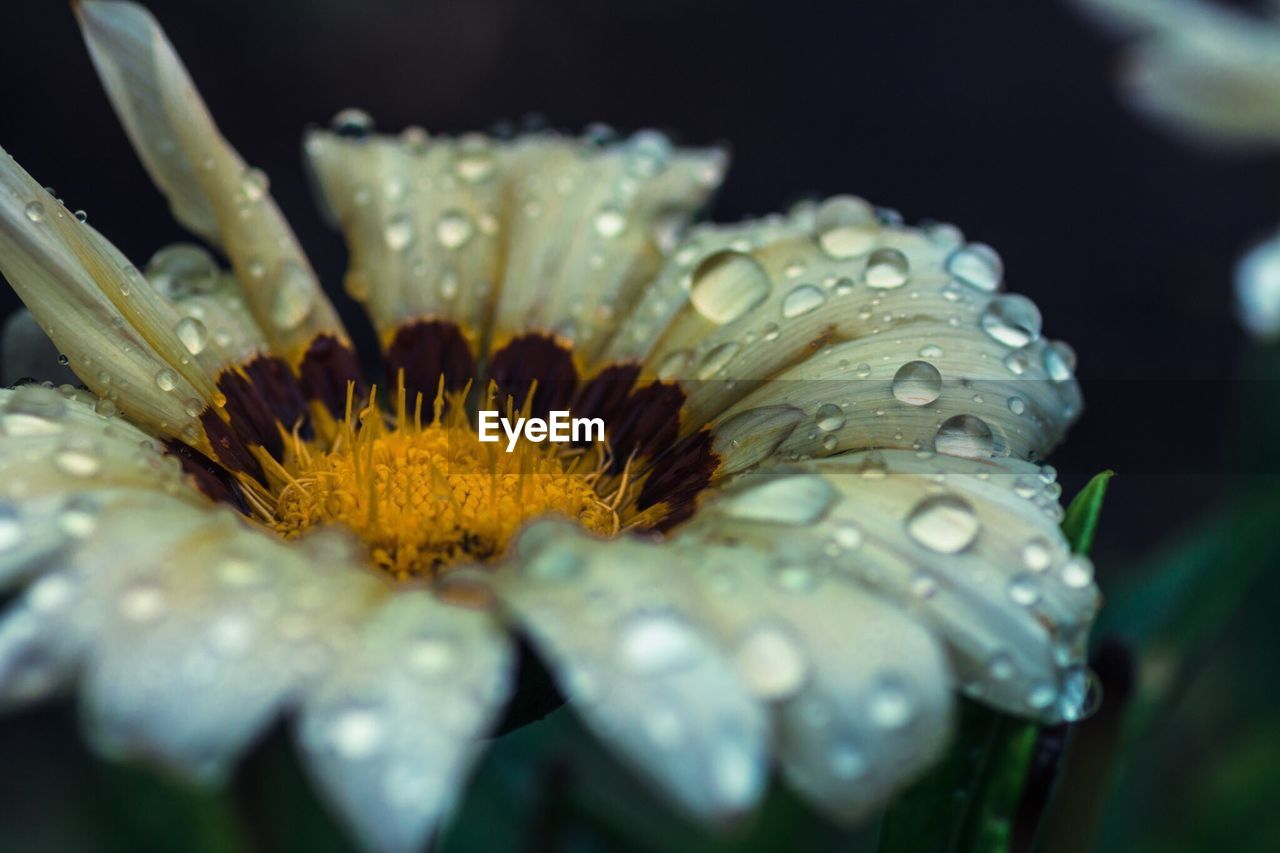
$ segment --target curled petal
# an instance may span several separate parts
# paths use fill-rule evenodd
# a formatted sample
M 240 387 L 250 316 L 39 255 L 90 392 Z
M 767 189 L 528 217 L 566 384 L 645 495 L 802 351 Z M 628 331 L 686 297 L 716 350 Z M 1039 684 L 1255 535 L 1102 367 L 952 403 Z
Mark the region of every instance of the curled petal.
M 269 193 L 265 174 L 249 168 L 220 134 L 178 56 L 153 17 L 137 4 L 107 0 L 80 0 L 75 7 L 89 51 L 110 98 L 145 166 L 170 203 L 177 220 L 227 252 L 239 280 L 248 283 L 245 292 L 250 309 L 280 355 L 296 364 L 316 336 L 329 333 L 346 340 L 339 319 L 324 294 L 295 237 Z
M 311 773 L 368 849 L 383 851 L 420 851 L 463 787 L 465 776 L 479 754 L 483 738 L 503 706 L 511 686 L 512 657 L 509 641 L 488 613 L 444 605 L 424 590 L 396 595 L 377 610 L 361 628 L 358 641 L 304 704 L 298 729 L 302 750 Z

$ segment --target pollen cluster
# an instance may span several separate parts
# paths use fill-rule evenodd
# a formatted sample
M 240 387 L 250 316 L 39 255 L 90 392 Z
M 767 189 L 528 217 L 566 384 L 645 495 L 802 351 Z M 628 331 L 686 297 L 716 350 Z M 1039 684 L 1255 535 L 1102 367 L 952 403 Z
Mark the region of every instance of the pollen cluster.
M 518 442 L 511 453 L 498 444 L 480 442 L 463 405 L 464 394 L 448 400 L 442 391 L 436 398 L 428 421 L 424 422 L 422 396 L 418 395 L 410 411 L 403 387 L 399 389 L 394 413 L 386 413 L 378 406 L 376 388 L 368 404 L 357 409 L 349 394 L 346 416 L 332 428 L 329 442 L 305 441 L 295 435 L 283 462 L 262 454 L 271 489 L 252 498 L 262 521 L 288 540 L 319 526 L 336 525 L 349 529 L 364 543 L 374 564 L 398 580 L 429 578 L 452 564 L 484 562 L 502 556 L 510 540 L 526 521 L 538 516 L 557 515 L 572 519 L 593 532 L 610 535 L 621 529 L 630 491 L 626 479 L 606 476 L 606 450 Z

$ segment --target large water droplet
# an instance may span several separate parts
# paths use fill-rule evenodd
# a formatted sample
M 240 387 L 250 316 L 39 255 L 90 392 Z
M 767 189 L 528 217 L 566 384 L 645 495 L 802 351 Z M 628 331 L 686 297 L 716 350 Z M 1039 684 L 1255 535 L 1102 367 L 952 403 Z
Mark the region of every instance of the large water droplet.
M 401 212 L 392 215 L 387 221 L 383 230 L 383 240 L 392 251 L 402 251 L 406 249 L 412 244 L 414 237 L 413 221 L 407 213 Z
M 839 405 L 829 403 L 821 405 L 815 415 L 816 424 L 821 429 L 828 432 L 839 430 L 844 426 L 846 419 L 845 411 Z
M 442 247 L 449 249 L 458 249 L 465 245 L 473 235 L 474 229 L 471 219 L 463 212 L 459 210 L 453 210 L 444 213 L 437 222 L 435 229 L 436 238 Z
M 44 220 L 45 216 L 45 209 L 42 203 L 38 201 L 32 201 L 25 206 L 25 213 L 27 217 L 31 222 L 38 223 Z
M 346 108 L 337 113 L 331 121 L 331 129 L 338 135 L 357 139 L 366 137 L 372 132 L 374 125 L 372 117 L 366 112 L 357 108 Z
M 370 708 L 357 707 L 348 709 L 335 716 L 331 721 L 328 728 L 328 740 L 333 749 L 346 760 L 356 761 L 367 759 L 374 755 L 382 746 L 385 736 L 385 731 L 380 715 Z
M 850 196 L 839 196 L 826 201 L 816 214 L 815 223 L 819 245 L 826 254 L 835 259 L 844 259 L 868 253 L 874 246 L 880 229 L 880 225 L 871 206 L 863 199 Z
M 801 284 L 793 289 L 784 297 L 781 307 L 782 316 L 789 319 L 804 315 L 822 306 L 826 301 L 826 296 L 820 288 L 810 284 Z
M 989 246 L 979 243 L 971 243 L 954 251 L 946 260 L 946 269 L 956 279 L 976 289 L 989 292 L 997 289 L 1003 276 L 1003 263 L 997 252 Z
M 901 677 L 894 675 L 885 675 L 878 678 L 871 687 L 867 697 L 867 713 L 872 723 L 882 729 L 891 730 L 900 728 L 908 724 L 915 715 L 915 706 L 910 685 Z
M 177 323 L 175 331 L 180 341 L 191 355 L 198 355 L 206 349 L 209 339 L 209 334 L 207 329 L 201 321 L 193 317 L 185 317 Z
M 927 361 L 913 361 L 902 365 L 895 374 L 892 383 L 892 393 L 896 399 L 909 405 L 918 406 L 927 405 L 937 400 L 942 391 L 942 378 L 938 369 Z
M 954 416 L 946 420 L 939 428 L 935 437 L 935 449 L 938 453 L 967 458 L 989 458 L 993 453 L 995 442 L 993 433 L 989 425 L 979 417 L 964 414 Z
M 1039 310 L 1031 300 L 1023 296 L 1015 294 L 1007 294 L 996 297 L 987 305 L 980 318 L 981 327 L 989 336 L 1007 346 L 1019 348 L 1035 341 L 1040 337 L 1042 318 Z
M 1074 589 L 1084 589 L 1092 583 L 1093 577 L 1093 567 L 1088 558 L 1081 555 L 1073 555 L 1063 565 L 1061 571 L 1062 582 L 1068 587 Z
M 726 324 L 738 319 L 764 301 L 771 291 L 771 284 L 767 273 L 754 258 L 737 251 L 725 250 L 711 255 L 703 260 L 692 273 L 690 288 L 690 300 L 696 310 L 707 319 L 718 324 Z
M 305 269 L 295 261 L 284 261 L 280 266 L 277 276 L 276 285 L 271 314 L 272 320 L 280 330 L 287 331 L 295 329 L 303 323 L 312 311 L 314 304 L 311 278 Z
M 759 486 L 755 486 L 733 496 L 726 501 L 725 511 L 728 515 L 740 519 L 779 524 L 802 525 L 814 523 L 827 513 L 837 498 L 837 492 L 827 480 L 817 475 L 795 474 L 777 478 Z
M 909 275 L 909 261 L 905 254 L 894 248 L 883 248 L 872 253 L 863 274 L 863 280 L 869 288 L 890 289 L 900 287 L 907 282 Z
M 716 346 L 705 355 L 699 364 L 697 372 L 697 377 L 702 380 L 709 380 L 721 372 L 733 359 L 741 349 L 741 344 L 731 341 Z
M 906 527 L 908 534 L 919 544 L 938 553 L 957 553 L 969 547 L 977 536 L 981 525 L 973 508 L 968 501 L 957 495 L 944 494 L 928 496 L 919 501 L 907 516 Z
M 643 612 L 628 618 L 620 627 L 617 650 L 618 658 L 623 665 L 641 674 L 665 673 L 691 666 L 698 662 L 703 650 L 703 643 L 694 629 L 683 617 L 668 611 Z
M 598 212 L 594 219 L 594 229 L 600 237 L 608 239 L 618 236 L 626 228 L 627 222 L 625 215 L 615 207 L 605 207 Z
M 803 685 L 808 671 L 808 662 L 795 637 L 788 631 L 776 625 L 764 624 L 749 629 L 739 642 L 736 653 L 737 666 L 747 685 L 756 695 L 769 699 L 780 699 L 793 694 Z

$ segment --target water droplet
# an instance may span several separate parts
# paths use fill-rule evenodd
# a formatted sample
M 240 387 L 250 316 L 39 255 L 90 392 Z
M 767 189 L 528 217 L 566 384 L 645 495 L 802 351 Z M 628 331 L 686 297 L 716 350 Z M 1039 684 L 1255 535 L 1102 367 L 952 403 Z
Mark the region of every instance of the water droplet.
M 692 272 L 690 288 L 690 301 L 699 313 L 712 322 L 723 325 L 737 320 L 765 300 L 771 291 L 771 284 L 766 272 L 754 258 L 737 251 L 725 250 L 708 256 Z
M 1064 679 L 1062 692 L 1058 700 L 1059 712 L 1065 722 L 1077 722 L 1093 715 L 1101 705 L 1103 697 L 1101 681 L 1095 673 L 1086 668 L 1077 666 L 1070 671 Z
M 280 330 L 287 331 L 295 329 L 301 325 L 310 314 L 314 306 L 312 280 L 307 271 L 295 261 L 284 261 L 281 265 L 277 276 L 276 287 L 272 307 L 272 320 Z
M 1050 543 L 1042 537 L 1036 537 L 1026 541 L 1021 550 L 1021 559 L 1028 570 L 1035 572 L 1042 572 L 1049 568 L 1053 559 L 1053 553 Z
M 833 535 L 833 542 L 840 548 L 847 551 L 855 550 L 861 546 L 864 538 L 861 528 L 852 522 L 845 522 L 835 528 Z
M 1014 674 L 1014 667 L 1012 659 L 1007 652 L 995 651 L 987 661 L 987 673 L 993 680 L 1002 681 L 1010 679 Z
M 1010 579 L 1007 588 L 1008 595 L 1015 604 L 1026 607 L 1032 606 L 1040 600 L 1041 594 L 1032 577 L 1026 574 L 1017 574 Z
M 337 113 L 331 121 L 331 129 L 340 136 L 356 139 L 366 138 L 373 131 L 374 123 L 372 117 L 366 112 L 357 108 L 346 108 Z
M 954 251 L 946 260 L 946 270 L 955 278 L 965 284 L 978 290 L 990 292 L 997 289 L 1003 276 L 1003 263 L 997 252 L 989 246 L 979 243 L 971 243 Z
M 269 186 L 268 176 L 261 169 L 250 168 L 243 173 L 241 188 L 246 200 L 251 203 L 259 202 L 266 196 Z
M 707 353 L 698 366 L 697 377 L 702 380 L 709 380 L 725 369 L 741 349 L 741 344 L 732 341 L 718 345 Z
M 872 723 L 880 728 L 888 730 L 898 729 L 908 724 L 915 715 L 915 707 L 910 686 L 903 678 L 895 675 L 882 675 L 871 687 L 867 699 L 867 713 Z
M 377 712 L 368 708 L 351 708 L 340 713 L 331 720 L 328 729 L 328 740 L 334 750 L 347 760 L 356 761 L 368 759 L 378 752 L 382 745 L 385 737 L 384 726 Z
M 162 368 L 156 373 L 155 380 L 156 384 L 162 391 L 169 392 L 173 391 L 177 384 L 178 378 L 176 374 L 168 368 Z
M 935 449 L 937 453 L 966 458 L 988 458 L 993 455 L 995 440 L 990 426 L 980 418 L 972 415 L 963 414 L 954 416 L 946 420 L 939 428 L 935 437 Z
M 808 662 L 795 637 L 788 631 L 777 625 L 765 624 L 752 627 L 740 640 L 736 652 L 737 666 L 749 689 L 758 696 L 773 700 L 784 698 L 795 693 L 803 684 L 808 672 Z
M 657 370 L 658 379 L 674 379 L 684 376 L 686 371 L 692 362 L 693 354 L 689 349 L 681 349 L 670 352 L 660 363 Z
M 827 403 L 819 407 L 815 417 L 817 426 L 822 430 L 830 432 L 841 429 L 846 421 L 846 415 L 843 409 L 835 404 Z
M 167 605 L 167 600 L 164 590 L 154 582 L 140 581 L 131 585 L 121 593 L 118 604 L 121 615 L 127 620 L 140 623 L 154 622 L 163 615 Z
M 620 628 L 617 651 L 620 662 L 634 671 L 643 674 L 664 673 L 685 668 L 698 662 L 703 652 L 703 642 L 690 624 L 682 617 L 672 612 L 660 610 L 640 613 L 628 618 Z
M 826 201 L 816 214 L 815 223 L 819 245 L 828 256 L 836 260 L 849 258 L 868 253 L 874 246 L 880 229 L 880 225 L 871 206 L 864 199 L 848 196 L 839 196 Z
M 83 223 L 87 222 L 87 212 L 82 209 L 78 209 L 73 214 L 77 221 Z
M 54 464 L 62 473 L 72 476 L 86 478 L 94 476 L 101 470 L 101 460 L 88 452 L 80 450 L 68 449 L 58 452 L 54 457 Z
M 1043 356 L 1043 363 L 1045 371 L 1051 380 L 1055 382 L 1063 382 L 1072 378 L 1076 364 L 1076 355 L 1073 349 L 1066 343 L 1062 341 L 1054 341 L 1045 348 Z
M 25 213 L 28 219 L 34 223 L 38 223 L 44 220 L 45 216 L 45 209 L 42 203 L 38 201 L 32 201 L 25 206 Z
M 826 295 L 816 286 L 809 284 L 801 284 L 793 289 L 784 297 L 781 307 L 782 316 L 789 319 L 804 315 L 822 306 L 826 301 Z
M 836 746 L 831 750 L 830 761 L 832 771 L 838 778 L 850 780 L 857 779 L 866 774 L 867 762 L 860 750 L 852 744 L 844 743 Z
M 912 361 L 901 366 L 895 374 L 892 383 L 892 393 L 896 399 L 909 405 L 920 406 L 931 404 L 939 398 L 942 388 L 942 377 L 938 369 L 927 361 Z
M 1054 685 L 1047 683 L 1041 683 L 1032 686 L 1027 695 L 1026 700 L 1029 707 L 1034 710 L 1042 710 L 1051 706 L 1058 697 L 1058 691 Z
M 913 573 L 910 584 L 910 590 L 913 595 L 923 600 L 931 599 L 937 594 L 939 586 L 935 577 L 926 570 L 920 569 Z
M 454 165 L 455 171 L 461 179 L 469 183 L 481 183 L 493 175 L 495 168 L 495 161 L 492 155 L 486 150 L 460 151 Z
M 1081 555 L 1072 555 L 1063 565 L 1061 571 L 1062 582 L 1068 587 L 1074 589 L 1083 589 L 1089 586 L 1093 580 L 1093 567 L 1088 558 Z
M 734 495 L 726 501 L 725 513 L 735 518 L 777 524 L 802 525 L 814 523 L 827 513 L 838 496 L 833 486 L 820 476 L 796 474 L 777 478 Z
M 465 245 L 473 235 L 474 229 L 472 222 L 466 214 L 459 210 L 451 210 L 442 214 L 435 227 L 436 238 L 442 247 L 449 249 L 458 249 Z
M 1031 300 L 1023 296 L 1015 294 L 1005 294 L 992 299 L 981 315 L 980 322 L 982 329 L 992 338 L 1008 347 L 1019 348 L 1035 341 L 1040 337 L 1042 318 L 1039 310 Z
M 610 239 L 619 235 L 626 228 L 627 222 L 626 218 L 622 212 L 616 208 L 610 207 L 605 207 L 596 214 L 594 221 L 594 227 L 597 234 L 603 238 Z
M 20 517 L 15 509 L 9 506 L 0 506 L 0 555 L 21 545 L 25 538 Z
M 208 330 L 201 321 L 192 317 L 185 317 L 178 322 L 175 331 L 177 335 L 183 345 L 191 355 L 198 355 L 206 349 L 209 341 Z
M 882 248 L 872 253 L 868 260 L 867 266 L 863 274 L 863 282 L 872 288 L 890 289 L 902 286 L 907 282 L 909 274 L 909 261 L 905 254 L 894 248 Z
M 981 525 L 973 508 L 965 498 L 950 494 L 941 494 L 926 497 L 917 503 L 906 518 L 906 528 L 909 535 L 919 544 L 938 553 L 957 553 L 969 547 L 978 535 Z
M 1026 407 L 1025 401 L 1020 397 L 1015 395 L 1009 397 L 1007 401 L 1008 408 L 1013 414 L 1018 415 L 1024 414 Z
M 451 670 L 457 659 L 454 647 L 448 640 L 440 637 L 419 637 L 408 644 L 404 652 L 406 665 L 417 674 L 427 676 L 437 676 Z
M 412 244 L 414 237 L 413 222 L 409 215 L 403 212 L 399 212 L 392 215 L 385 224 L 383 231 L 383 239 L 389 249 L 398 252 L 405 250 Z

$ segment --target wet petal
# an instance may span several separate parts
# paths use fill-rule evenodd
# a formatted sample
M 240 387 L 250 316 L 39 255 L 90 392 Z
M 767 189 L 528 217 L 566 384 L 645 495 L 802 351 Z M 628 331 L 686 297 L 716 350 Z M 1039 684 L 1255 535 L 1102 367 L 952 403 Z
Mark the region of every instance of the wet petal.
M 576 356 L 588 364 L 638 297 L 687 221 L 721 179 L 725 159 L 722 151 L 676 149 L 660 134 L 644 131 L 622 141 L 601 143 L 546 134 L 526 135 L 506 143 L 475 135 L 452 139 L 407 130 L 400 138 L 313 132 L 306 146 L 329 209 L 341 225 L 353 252 L 346 286 L 366 307 L 385 338 L 406 321 L 428 318 L 455 323 L 465 332 L 474 356 L 488 339 L 497 348 L 521 333 L 540 332 L 573 344 Z
M 1244 144 L 1280 142 L 1280 26 L 1272 19 L 1258 18 L 1220 3 L 1198 2 L 1154 2 L 1150 0 L 1077 0 L 1089 12 L 1124 33 L 1137 35 L 1139 40 L 1130 53 L 1124 80 L 1128 96 L 1136 107 L 1187 132 L 1212 141 Z
M 708 590 L 706 613 L 724 642 L 732 650 L 742 679 L 762 698 L 775 703 L 775 746 L 786 778 L 799 792 L 839 820 L 854 820 L 886 800 L 936 759 L 949 740 L 952 697 L 948 662 L 932 632 L 913 615 L 844 577 L 824 574 L 815 562 L 783 562 L 763 550 L 714 543 L 693 535 L 677 534 L 675 546 L 687 554 L 686 563 Z
M 531 528 L 520 541 L 520 568 L 500 573 L 498 593 L 549 661 L 572 705 L 592 730 L 687 811 L 704 819 L 724 819 L 741 813 L 757 800 L 765 782 L 767 722 L 763 705 L 752 696 L 699 618 L 696 587 L 680 572 L 667 548 L 634 540 L 595 541 L 553 522 Z
M 296 365 L 315 336 L 328 333 L 346 340 L 339 319 L 324 294 L 295 237 L 269 193 L 266 175 L 247 166 L 221 135 L 177 55 L 152 15 L 136 3 L 82 0 L 75 5 L 89 52 L 118 114 L 150 175 L 169 200 L 177 220 L 227 252 L 238 279 L 249 284 L 245 291 L 251 311 L 279 354 Z
M 898 605 L 931 629 L 948 651 L 958 687 L 971 696 L 1013 713 L 1053 721 L 1076 719 L 1088 710 L 1088 676 L 1084 666 L 1085 642 L 1101 600 L 1087 558 L 1072 556 L 1058 526 L 1062 516 L 1052 470 L 1012 459 L 982 461 L 909 451 L 868 451 L 762 469 L 735 478 L 719 499 L 706 503 L 680 536 L 710 542 L 729 541 L 770 555 L 779 576 L 795 584 L 828 576 L 852 581 Z
M 424 590 L 395 595 L 362 627 L 358 643 L 307 700 L 297 729 L 307 765 L 320 786 L 369 849 L 388 851 L 419 851 L 463 788 L 467 773 L 481 750 L 481 741 L 499 713 L 511 688 L 512 658 L 509 642 L 490 614 L 442 604 Z

